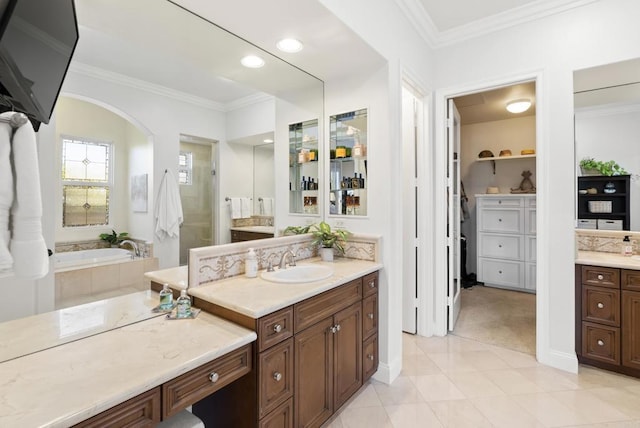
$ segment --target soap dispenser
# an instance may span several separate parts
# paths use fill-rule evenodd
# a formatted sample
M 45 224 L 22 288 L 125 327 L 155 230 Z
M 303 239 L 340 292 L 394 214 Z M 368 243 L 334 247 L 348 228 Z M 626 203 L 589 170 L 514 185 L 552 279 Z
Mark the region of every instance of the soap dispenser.
M 257 257 L 255 252 L 253 248 L 249 248 L 245 260 L 245 276 L 249 278 L 253 278 L 257 277 L 257 269 L 258 271 L 257 262 Z
M 187 318 L 191 316 L 191 300 L 187 293 L 187 289 L 182 289 L 180 295 L 176 302 L 176 318 Z
M 622 250 L 622 254 L 625 256 L 632 256 L 633 254 L 633 248 L 632 244 L 630 240 L 630 236 L 626 235 L 623 240 Z
M 165 311 L 169 310 L 169 311 L 173 309 L 173 293 L 169 286 L 169 284 L 165 283 L 162 289 L 159 294 L 160 300 L 159 309 Z

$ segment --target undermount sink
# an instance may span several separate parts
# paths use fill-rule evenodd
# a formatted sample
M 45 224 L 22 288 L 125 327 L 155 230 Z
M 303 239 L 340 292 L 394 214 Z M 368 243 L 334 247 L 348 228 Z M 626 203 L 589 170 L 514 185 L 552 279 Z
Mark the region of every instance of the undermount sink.
M 263 271 L 260 276 L 267 281 L 281 283 L 304 283 L 318 281 L 326 279 L 333 275 L 333 269 L 330 267 L 319 265 L 300 265 L 283 269 L 279 269 L 272 272 Z

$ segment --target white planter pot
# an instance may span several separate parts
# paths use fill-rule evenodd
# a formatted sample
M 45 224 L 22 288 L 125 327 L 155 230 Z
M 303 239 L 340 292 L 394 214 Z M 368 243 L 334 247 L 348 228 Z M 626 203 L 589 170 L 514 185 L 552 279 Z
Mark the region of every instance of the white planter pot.
M 333 252 L 333 248 L 327 248 L 321 247 L 320 250 L 320 255 L 322 260 L 325 261 L 333 261 L 334 256 Z

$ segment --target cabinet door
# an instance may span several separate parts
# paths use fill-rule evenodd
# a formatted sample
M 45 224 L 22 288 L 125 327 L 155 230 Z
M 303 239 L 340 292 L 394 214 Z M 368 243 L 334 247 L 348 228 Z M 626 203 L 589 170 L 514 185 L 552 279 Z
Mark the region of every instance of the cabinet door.
M 333 403 L 334 351 L 333 347 L 334 335 L 332 331 L 333 323 L 333 317 L 328 317 L 296 335 L 294 356 L 295 362 L 295 388 L 294 392 L 295 402 L 295 427 L 302 427 L 319 426 L 333 414 Z
M 362 384 L 362 316 L 361 303 L 359 302 L 338 313 L 334 317 L 334 325 L 336 329 L 334 336 L 334 385 L 335 409 L 337 409 L 354 393 L 359 389 Z
M 291 338 L 284 342 L 269 349 L 259 354 L 258 359 L 258 377 L 259 399 L 259 417 L 261 418 L 278 406 L 289 399 L 293 394 L 293 339 Z
M 628 291 L 622 291 L 623 304 L 622 313 L 622 330 L 623 334 L 622 345 L 622 364 L 627 367 L 640 369 L 640 292 Z

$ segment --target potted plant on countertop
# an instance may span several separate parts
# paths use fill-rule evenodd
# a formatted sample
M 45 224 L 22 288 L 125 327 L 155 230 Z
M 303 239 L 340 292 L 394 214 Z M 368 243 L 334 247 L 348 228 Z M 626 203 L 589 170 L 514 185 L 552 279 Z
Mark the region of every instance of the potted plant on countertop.
M 115 230 L 112 230 L 112 233 L 103 233 L 99 235 L 100 239 L 109 243 L 112 247 L 115 246 L 117 247 L 124 240 L 128 238 L 128 234 L 127 232 L 123 232 L 119 234 L 116 233 Z
M 344 229 L 340 229 L 332 230 L 330 225 L 323 221 L 316 225 L 315 224 L 310 227 L 310 231 L 313 237 L 313 244 L 320 244 L 320 254 L 323 261 L 333 261 L 333 248 L 337 249 L 342 254 L 344 254 L 344 249 L 343 245 L 346 239 L 350 234 L 350 232 Z
M 591 157 L 585 157 L 580 161 L 579 165 L 581 169 L 582 175 L 596 175 L 609 176 L 626 175 L 630 174 L 616 162 L 612 160 L 604 162 L 605 161 L 597 161 Z

